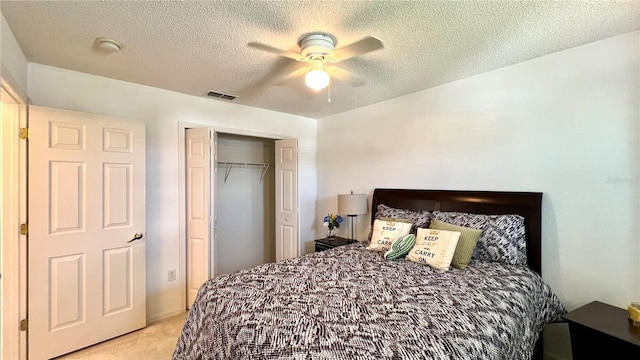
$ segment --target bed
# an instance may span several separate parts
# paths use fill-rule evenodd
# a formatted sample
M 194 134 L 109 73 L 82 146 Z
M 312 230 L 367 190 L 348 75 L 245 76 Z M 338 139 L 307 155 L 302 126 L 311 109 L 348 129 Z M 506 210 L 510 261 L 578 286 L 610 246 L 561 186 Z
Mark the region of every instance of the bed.
M 383 210 L 425 214 L 454 222 L 481 218 L 503 224 L 504 216 L 518 221 L 524 245 L 514 250 L 513 261 L 488 261 L 480 250 L 465 268 L 443 271 L 401 258 L 393 261 L 386 260 L 381 252 L 367 250 L 368 241 L 259 266 L 214 278 L 202 286 L 190 311 L 172 359 L 522 359 L 541 358 L 540 333 L 545 324 L 560 320 L 564 307 L 541 277 L 541 193 L 386 189 L 375 189 L 372 196 L 371 222 L 384 215 Z M 495 255 L 492 242 L 494 227 L 483 229 L 476 251 L 482 248 L 491 256 Z M 513 231 L 509 223 L 507 232 Z

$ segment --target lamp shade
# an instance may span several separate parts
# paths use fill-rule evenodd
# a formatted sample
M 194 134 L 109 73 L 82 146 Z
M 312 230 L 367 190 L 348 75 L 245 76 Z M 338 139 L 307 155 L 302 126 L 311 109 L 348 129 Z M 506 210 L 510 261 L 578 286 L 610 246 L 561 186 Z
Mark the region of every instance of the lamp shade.
M 338 196 L 338 213 L 345 215 L 361 215 L 367 213 L 367 198 L 365 194 L 342 194 Z

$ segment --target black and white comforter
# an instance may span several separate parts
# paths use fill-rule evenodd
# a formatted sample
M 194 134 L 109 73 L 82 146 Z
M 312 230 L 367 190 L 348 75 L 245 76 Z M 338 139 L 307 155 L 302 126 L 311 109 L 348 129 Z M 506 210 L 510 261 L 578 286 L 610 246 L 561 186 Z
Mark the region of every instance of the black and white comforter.
M 472 261 L 467 269 L 442 272 L 426 266 L 402 260 L 386 261 L 381 253 L 365 250 L 363 244 L 353 244 L 277 263 L 267 264 L 212 279 L 203 285 L 189 314 L 174 354 L 173 359 L 484 359 L 530 359 L 540 330 L 545 323 L 558 320 L 565 308 L 538 275 L 521 266 Z

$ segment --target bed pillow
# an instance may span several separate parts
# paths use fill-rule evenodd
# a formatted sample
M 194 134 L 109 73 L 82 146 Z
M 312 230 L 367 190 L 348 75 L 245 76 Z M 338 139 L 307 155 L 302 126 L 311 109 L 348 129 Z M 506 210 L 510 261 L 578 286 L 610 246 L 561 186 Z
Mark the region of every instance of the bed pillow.
M 417 232 L 415 244 L 406 257 L 406 259 L 415 262 L 428 265 L 434 268 L 445 271 L 449 270 L 450 265 L 460 236 L 460 232 L 454 231 L 439 230 L 433 229 L 419 228 Z
M 410 233 L 411 225 L 412 224 L 411 220 L 382 218 L 384 219 L 375 219 L 373 227 L 372 236 L 370 244 L 367 248 L 369 250 L 385 252 L 389 251 L 393 242 L 397 239 Z
M 433 211 L 434 218 L 451 224 L 472 228 L 479 229 L 483 231 L 478 241 L 473 253 L 472 258 L 484 261 L 497 262 L 516 265 L 527 265 L 524 218 L 518 215 L 513 214 L 503 215 L 489 215 L 454 212 Z
M 406 219 L 410 219 L 413 225 L 410 232 L 414 234 L 416 233 L 416 229 L 421 227 L 428 228 L 432 217 L 431 211 L 418 211 L 414 210 L 393 208 L 383 204 L 378 204 L 375 215 L 375 219 L 386 218 Z M 368 240 L 371 240 L 373 227 L 369 234 Z
M 465 269 L 471 259 L 478 240 L 482 233 L 482 230 L 470 228 L 452 224 L 436 219 L 432 219 L 430 225 L 430 229 L 435 229 L 451 231 L 457 231 L 461 233 L 451 262 L 451 266 L 461 269 Z

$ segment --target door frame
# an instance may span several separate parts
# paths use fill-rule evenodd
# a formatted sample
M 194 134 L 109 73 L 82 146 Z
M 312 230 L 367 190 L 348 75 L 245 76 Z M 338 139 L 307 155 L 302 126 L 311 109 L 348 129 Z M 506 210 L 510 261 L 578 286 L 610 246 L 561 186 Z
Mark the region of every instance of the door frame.
M 186 175 L 186 128 L 199 128 L 206 127 L 213 131 L 214 135 L 212 140 L 216 138 L 218 133 L 256 137 L 277 140 L 292 138 L 291 136 L 276 134 L 271 134 L 247 130 L 214 126 L 209 124 L 178 121 L 178 175 L 178 224 L 179 258 L 178 269 L 179 273 L 178 280 L 181 291 L 180 308 L 173 313 L 166 316 L 170 316 L 185 311 L 187 305 L 186 286 L 186 267 L 187 251 L 186 246 L 187 242 L 186 233 Z M 299 256 L 300 253 L 300 234 L 299 217 L 298 215 L 297 239 L 296 249 Z M 216 224 L 211 224 L 210 243 L 215 235 L 214 230 Z M 299 188 L 298 186 L 296 199 L 299 209 L 300 203 Z M 212 179 L 215 179 L 215 166 L 211 166 Z M 209 248 L 213 250 L 215 244 L 210 244 Z M 210 192 L 210 196 L 213 196 L 214 192 Z
M 19 330 L 18 322 L 22 319 L 26 319 L 28 302 L 27 295 L 28 276 L 27 249 L 27 236 L 17 233 L 21 223 L 27 223 L 27 142 L 23 140 L 18 140 L 19 128 L 28 128 L 28 98 L 15 90 L 10 79 L 4 77 L 0 78 L 0 85 L 17 104 L 19 112 L 18 120 L 11 125 L 10 137 L 18 141 L 12 146 L 12 151 L 17 151 L 17 156 L 11 158 L 12 168 L 17 169 L 17 173 L 10 173 L 9 180 L 11 186 L 18 189 L 18 195 L 10 199 L 10 210 L 8 218 L 9 227 L 15 229 L 15 233 L 10 233 L 8 238 L 2 238 L 2 264 L 11 264 L 8 272 L 3 273 L 2 286 L 6 294 L 2 308 L 15 309 L 16 313 L 11 313 L 8 319 L 2 318 L 2 352 L 0 358 L 5 354 L 8 358 L 27 359 L 27 332 Z M 4 321 L 15 322 L 14 326 L 5 326 Z M 14 279 L 13 283 L 7 285 L 7 279 Z M 11 344 L 7 347 L 5 343 L 11 339 Z M 5 328 L 10 330 L 5 334 Z

